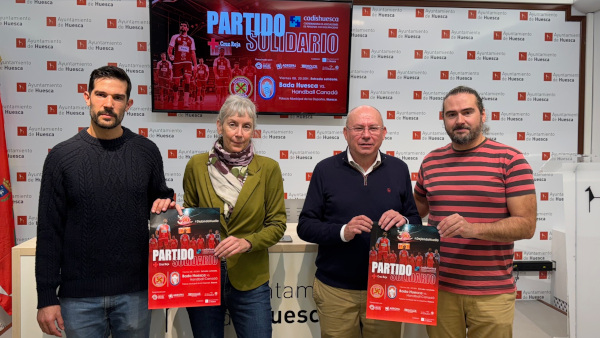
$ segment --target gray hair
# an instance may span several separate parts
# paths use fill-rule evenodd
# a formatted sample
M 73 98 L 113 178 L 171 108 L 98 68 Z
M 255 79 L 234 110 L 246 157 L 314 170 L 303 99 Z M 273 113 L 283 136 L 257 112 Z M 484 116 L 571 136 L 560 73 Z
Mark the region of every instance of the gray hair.
M 245 116 L 246 114 L 252 119 L 253 127 L 252 125 L 253 130 L 255 129 L 257 116 L 256 107 L 254 103 L 250 99 L 237 95 L 229 95 L 226 100 L 222 106 L 218 114 L 217 119 L 223 126 L 226 119 L 234 115 L 235 113 L 239 117 Z

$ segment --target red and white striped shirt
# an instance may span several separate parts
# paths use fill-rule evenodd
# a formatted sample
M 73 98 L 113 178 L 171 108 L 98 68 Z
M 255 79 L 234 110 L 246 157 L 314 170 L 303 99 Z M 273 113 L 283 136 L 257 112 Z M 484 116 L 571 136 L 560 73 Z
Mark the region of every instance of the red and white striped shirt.
M 450 144 L 432 151 L 425 157 L 421 166 L 414 193 L 427 198 L 429 205 L 429 226 L 436 226 L 446 217 L 456 213 L 460 214 L 466 221 L 474 223 L 492 223 L 511 216 L 506 205 L 507 198 L 535 193 L 532 169 L 525 159 L 522 153 L 515 149 L 492 140 L 486 139 L 483 143 L 472 149 L 464 151 L 455 151 Z M 441 255 L 439 285 L 440 289 L 458 294 L 483 295 L 510 293 L 516 290 L 512 274 L 514 242 L 499 242 L 456 237 L 441 239 L 440 250 Z

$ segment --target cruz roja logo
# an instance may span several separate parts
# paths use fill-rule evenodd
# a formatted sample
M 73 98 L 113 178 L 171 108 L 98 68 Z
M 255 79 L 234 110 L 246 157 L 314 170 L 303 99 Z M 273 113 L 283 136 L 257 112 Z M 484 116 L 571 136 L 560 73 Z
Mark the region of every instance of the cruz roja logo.
M 593 192 L 592 191 L 590 186 L 588 186 L 588 188 L 584 191 L 588 192 L 588 212 L 591 212 L 591 203 L 593 199 L 600 197 L 600 196 L 594 196 Z

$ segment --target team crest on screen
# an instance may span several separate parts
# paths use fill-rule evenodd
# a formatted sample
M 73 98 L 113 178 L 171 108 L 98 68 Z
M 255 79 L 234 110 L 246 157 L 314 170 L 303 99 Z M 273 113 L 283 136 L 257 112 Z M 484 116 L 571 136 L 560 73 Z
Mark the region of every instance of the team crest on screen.
M 268 100 L 274 97 L 275 93 L 275 82 L 273 78 L 269 76 L 263 76 L 259 81 L 259 94 L 262 99 Z
M 230 81 L 229 88 L 230 94 L 238 95 L 243 97 L 247 97 L 251 96 L 253 90 L 252 83 L 247 77 L 243 76 L 236 76 Z

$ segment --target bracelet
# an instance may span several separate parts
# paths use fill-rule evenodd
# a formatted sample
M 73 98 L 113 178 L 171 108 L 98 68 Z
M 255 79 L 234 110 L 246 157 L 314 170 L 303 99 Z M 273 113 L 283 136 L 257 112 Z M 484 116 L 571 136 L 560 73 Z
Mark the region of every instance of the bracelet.
M 249 240 L 245 239 L 244 239 L 250 246 L 248 250 L 245 252 L 247 253 L 251 252 L 252 248 L 252 244 Z

